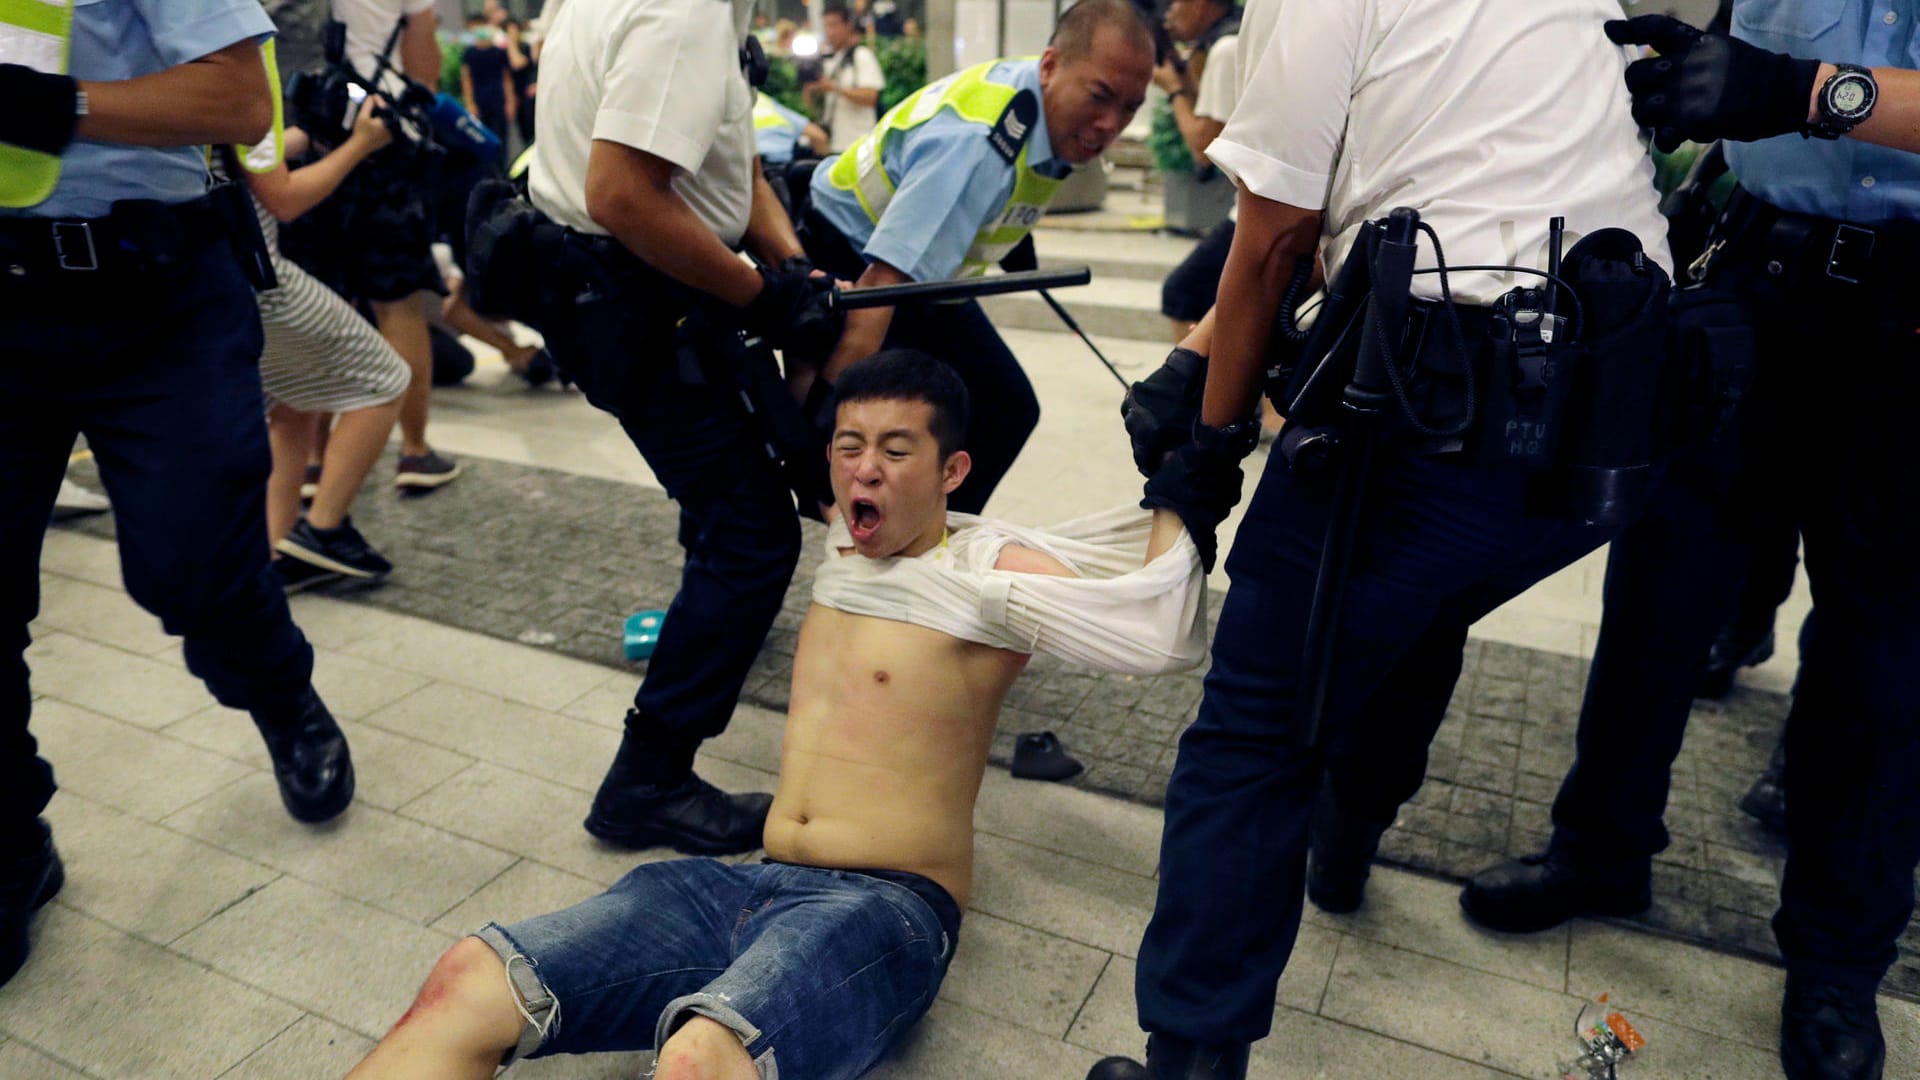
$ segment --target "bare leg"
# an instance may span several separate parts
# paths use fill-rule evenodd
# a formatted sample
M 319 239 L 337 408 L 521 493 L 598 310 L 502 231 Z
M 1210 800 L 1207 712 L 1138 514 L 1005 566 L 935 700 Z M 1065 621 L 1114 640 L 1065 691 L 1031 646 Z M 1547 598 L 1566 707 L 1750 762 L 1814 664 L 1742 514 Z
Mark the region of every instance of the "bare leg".
M 330 440 L 335 414 L 328 412 L 310 414 L 314 417 L 315 427 L 312 448 L 309 452 L 307 462 L 308 466 L 317 467 L 321 465 L 324 457 L 325 450 Z
M 412 374 L 411 383 L 400 401 L 399 420 L 402 438 L 401 454 L 412 456 L 425 455 L 430 449 L 426 436 L 432 380 L 432 345 L 420 296 L 416 294 L 396 301 L 372 302 L 380 332 L 407 362 Z
M 704 1016 L 697 1016 L 686 1022 L 659 1050 L 654 1076 L 655 1080 L 758 1080 L 758 1071 L 740 1038 L 730 1029 Z
M 401 399 L 390 403 L 340 414 L 332 436 L 324 450 L 324 465 L 316 494 L 307 518 L 314 527 L 324 529 L 337 528 L 349 513 L 352 501 L 383 451 L 401 408 Z M 276 453 L 276 478 L 279 467 Z
M 536 346 L 520 346 L 503 326 L 479 315 L 464 301 L 464 283 L 455 289 L 442 305 L 442 314 L 447 324 L 458 332 L 475 338 L 501 352 L 510 368 L 521 373 L 539 350 Z
M 313 415 L 276 404 L 269 413 L 269 432 L 272 462 L 266 497 L 267 528 L 270 547 L 285 538 L 297 522 L 300 511 L 300 489 L 304 472 L 313 445 L 316 419 Z
M 467 937 L 456 944 L 440 957 L 411 1006 L 369 1055 L 348 1074 L 349 1080 L 397 1080 L 416 1077 L 425 1080 L 489 1080 L 505 1055 L 518 1042 L 524 1022 L 499 955 L 478 938 Z

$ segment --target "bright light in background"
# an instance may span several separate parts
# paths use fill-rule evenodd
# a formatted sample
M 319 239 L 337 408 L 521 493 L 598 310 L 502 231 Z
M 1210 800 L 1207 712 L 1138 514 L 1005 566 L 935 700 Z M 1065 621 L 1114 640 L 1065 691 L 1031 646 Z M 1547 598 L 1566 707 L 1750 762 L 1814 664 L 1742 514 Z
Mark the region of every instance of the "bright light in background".
M 807 33 L 799 33 L 794 36 L 791 42 L 791 54 L 796 57 L 810 57 L 820 55 L 819 41 L 814 35 Z

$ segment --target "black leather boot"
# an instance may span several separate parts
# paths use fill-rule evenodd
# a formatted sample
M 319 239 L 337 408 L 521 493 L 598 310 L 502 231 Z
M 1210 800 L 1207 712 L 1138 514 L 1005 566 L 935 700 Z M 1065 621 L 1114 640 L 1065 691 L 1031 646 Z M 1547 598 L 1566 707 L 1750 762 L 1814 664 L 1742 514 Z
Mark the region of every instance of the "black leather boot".
M 1740 668 L 1755 666 L 1771 658 L 1775 649 L 1773 622 L 1770 614 L 1764 625 L 1749 627 L 1731 625 L 1723 630 L 1712 645 L 1706 666 L 1701 675 L 1695 697 L 1716 700 L 1725 697 L 1730 691 L 1736 674 Z
M 9 981 L 25 963 L 30 949 L 29 929 L 33 915 L 56 895 L 64 883 L 64 870 L 44 821 L 35 821 L 34 826 L 43 837 L 39 850 L 31 854 L 0 865 L 0 986 Z
M 1366 881 L 1384 828 L 1364 822 L 1337 809 L 1327 789 L 1323 787 L 1312 825 L 1312 841 L 1306 879 L 1306 895 L 1322 911 L 1332 914 L 1346 914 L 1358 910 L 1364 901 Z
M 283 804 L 294 819 L 309 824 L 328 821 L 343 812 L 353 799 L 355 776 L 346 738 L 313 687 L 307 687 L 289 708 L 256 709 L 251 714 L 266 743 Z
M 591 835 L 616 846 L 635 850 L 666 845 L 685 854 L 716 855 L 745 853 L 759 847 L 773 796 L 763 793 L 729 795 L 691 773 L 692 747 L 663 751 L 634 736 L 629 730 L 595 797 L 584 827 Z
M 1110 1056 L 1099 1061 L 1092 1067 L 1087 1075 L 1087 1080 L 1149 1080 L 1149 1074 L 1144 1066 L 1130 1058 L 1115 1056 Z
M 1886 1048 L 1873 991 L 1848 989 L 1823 983 L 1789 977 L 1783 1004 L 1781 1030 L 1781 1061 L 1787 1080 L 1882 1080 Z
M 1243 1080 L 1247 1076 L 1250 1046 L 1243 1043 L 1206 1044 L 1160 1034 L 1149 1036 L 1146 1069 L 1151 1080 Z
M 1786 796 L 1784 784 L 1785 747 L 1783 738 L 1776 746 L 1767 767 L 1738 802 L 1740 809 L 1772 831 L 1781 834 L 1786 833 Z
M 1500 864 L 1475 876 L 1461 892 L 1461 907 L 1472 921 L 1491 930 L 1512 933 L 1531 933 L 1547 930 L 1580 915 L 1632 916 L 1651 905 L 1650 868 L 1649 864 L 1604 866 L 1576 861 L 1568 854 L 1551 850 Z

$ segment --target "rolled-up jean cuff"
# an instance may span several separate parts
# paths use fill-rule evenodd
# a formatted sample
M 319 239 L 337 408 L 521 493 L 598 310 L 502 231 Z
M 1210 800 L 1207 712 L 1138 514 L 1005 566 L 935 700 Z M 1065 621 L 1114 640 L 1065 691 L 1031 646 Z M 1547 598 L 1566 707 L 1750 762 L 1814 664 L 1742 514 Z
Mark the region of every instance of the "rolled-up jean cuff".
M 558 1001 L 539 977 L 534 964 L 503 931 L 497 924 L 490 923 L 473 935 L 493 949 L 506 967 L 508 981 L 523 1008 L 522 1028 L 519 1041 L 500 1062 L 503 1067 L 535 1052 L 558 1028 Z
M 761 1039 L 761 1031 L 718 994 L 698 992 L 673 1000 L 663 1009 L 657 1025 L 654 1045 L 657 1052 L 677 1030 L 695 1015 L 706 1017 L 729 1029 L 739 1038 L 751 1057 L 761 1080 L 778 1080 L 779 1072 L 772 1046 L 756 1048 L 755 1043 Z

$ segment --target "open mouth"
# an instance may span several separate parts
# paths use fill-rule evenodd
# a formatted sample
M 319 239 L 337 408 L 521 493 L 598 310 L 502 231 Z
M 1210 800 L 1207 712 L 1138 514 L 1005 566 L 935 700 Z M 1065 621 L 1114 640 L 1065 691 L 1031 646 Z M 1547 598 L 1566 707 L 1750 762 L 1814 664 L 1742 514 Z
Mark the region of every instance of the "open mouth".
M 856 540 L 864 540 L 872 537 L 879 528 L 882 518 L 881 510 L 872 500 L 864 499 L 854 499 L 850 506 L 849 529 Z

